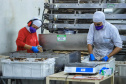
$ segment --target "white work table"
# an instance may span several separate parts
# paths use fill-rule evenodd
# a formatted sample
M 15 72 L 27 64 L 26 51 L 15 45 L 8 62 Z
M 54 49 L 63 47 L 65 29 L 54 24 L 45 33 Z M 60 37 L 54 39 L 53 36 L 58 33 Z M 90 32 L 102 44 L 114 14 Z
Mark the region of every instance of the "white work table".
M 72 78 L 76 75 L 68 75 L 63 72 L 58 72 L 60 73 L 56 73 L 52 75 L 47 76 L 46 79 L 46 84 L 50 84 L 50 80 L 55 80 L 66 81 L 66 84 L 69 84 L 70 81 L 75 82 L 73 81 L 78 82 L 88 82 L 96 84 L 101 84 L 99 83 L 109 78 L 111 78 L 111 84 L 114 84 L 114 74 L 111 75 L 103 78 L 102 80 L 96 80 L 82 79 L 74 79 Z

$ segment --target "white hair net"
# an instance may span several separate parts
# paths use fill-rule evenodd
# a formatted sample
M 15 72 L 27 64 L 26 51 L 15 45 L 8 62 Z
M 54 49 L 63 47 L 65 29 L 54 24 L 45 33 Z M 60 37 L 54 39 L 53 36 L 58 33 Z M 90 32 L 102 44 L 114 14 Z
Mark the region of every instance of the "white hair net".
M 37 26 L 37 27 L 41 27 L 42 23 L 40 19 L 37 17 L 35 17 L 31 20 L 34 20 L 33 22 L 33 24 Z M 35 20 L 33 19 L 37 19 Z
M 96 11 L 93 16 L 93 22 L 102 22 L 104 26 L 105 22 L 105 14 L 101 11 Z
M 37 20 L 33 21 L 33 24 L 37 26 L 37 27 L 41 27 L 42 23 L 40 20 Z

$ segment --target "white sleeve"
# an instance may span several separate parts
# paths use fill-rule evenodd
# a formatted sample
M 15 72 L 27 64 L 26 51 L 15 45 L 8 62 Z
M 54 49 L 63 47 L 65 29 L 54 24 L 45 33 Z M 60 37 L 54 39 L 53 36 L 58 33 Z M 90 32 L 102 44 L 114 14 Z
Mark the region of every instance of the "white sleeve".
M 122 48 L 122 41 L 119 33 L 117 28 L 115 26 L 111 26 L 113 27 L 112 30 L 113 28 L 112 34 L 112 38 L 113 42 L 116 47 Z
M 87 39 L 87 44 L 91 44 L 92 46 L 93 42 L 93 39 L 94 35 L 93 37 L 94 33 L 93 24 L 91 24 L 88 32 Z

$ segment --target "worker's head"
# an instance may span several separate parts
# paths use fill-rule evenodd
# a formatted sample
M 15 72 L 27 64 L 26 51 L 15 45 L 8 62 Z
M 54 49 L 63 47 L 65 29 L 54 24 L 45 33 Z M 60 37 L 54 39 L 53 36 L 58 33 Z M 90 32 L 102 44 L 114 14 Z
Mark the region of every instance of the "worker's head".
M 29 28 L 30 26 L 30 32 L 32 33 L 36 32 L 36 30 L 40 28 L 42 24 L 42 21 L 38 18 L 35 18 L 31 19 L 28 23 Z
M 105 23 L 105 15 L 102 11 L 99 11 L 95 12 L 93 16 L 93 20 L 96 30 L 98 30 L 102 29 Z

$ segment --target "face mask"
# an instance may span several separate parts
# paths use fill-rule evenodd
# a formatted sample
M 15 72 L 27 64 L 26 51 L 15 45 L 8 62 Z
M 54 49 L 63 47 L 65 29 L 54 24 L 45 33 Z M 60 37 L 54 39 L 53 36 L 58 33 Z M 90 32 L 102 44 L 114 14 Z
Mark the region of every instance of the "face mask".
M 95 26 L 96 30 L 99 30 L 103 28 L 103 24 L 102 26 Z
M 35 33 L 36 31 L 36 29 L 32 27 L 30 27 L 30 31 L 31 33 Z

